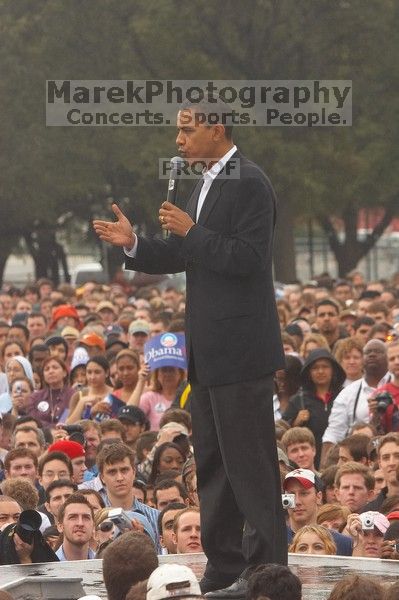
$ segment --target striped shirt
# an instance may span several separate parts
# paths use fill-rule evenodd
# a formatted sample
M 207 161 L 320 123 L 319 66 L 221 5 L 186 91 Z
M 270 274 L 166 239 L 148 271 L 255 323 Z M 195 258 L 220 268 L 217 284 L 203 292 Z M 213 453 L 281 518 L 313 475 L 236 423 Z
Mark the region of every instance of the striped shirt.
M 157 552 L 160 554 L 162 549 L 159 538 L 158 522 L 158 518 L 159 512 L 158 510 L 148 506 L 135 498 L 133 500 L 132 507 L 128 510 L 134 511 L 144 516 L 148 521 L 152 527 L 155 534 Z M 111 505 L 104 486 L 99 492 L 104 502 L 106 507 L 110 507 Z

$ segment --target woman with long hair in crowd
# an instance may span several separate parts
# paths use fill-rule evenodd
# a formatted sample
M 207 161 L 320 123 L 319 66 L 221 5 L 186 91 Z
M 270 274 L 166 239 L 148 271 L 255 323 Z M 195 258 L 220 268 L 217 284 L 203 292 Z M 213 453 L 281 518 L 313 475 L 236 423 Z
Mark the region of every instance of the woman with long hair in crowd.
M 112 390 L 112 386 L 108 385 L 109 371 L 109 364 L 107 360 L 104 356 L 99 355 L 91 358 L 86 365 L 86 372 L 87 386 L 82 389 L 75 392 L 71 399 L 69 409 L 69 415 L 66 421 L 67 424 L 72 424 L 82 419 L 90 418 L 90 413 L 92 406 L 104 400 Z
M 44 386 L 41 390 L 34 392 L 31 397 L 31 402 L 29 410 L 29 414 L 38 419 L 46 427 L 52 426 L 60 422 L 64 422 L 67 417 L 69 408 L 69 403 L 74 391 L 68 381 L 68 371 L 64 362 L 59 358 L 55 356 L 50 356 L 44 360 L 42 369 Z
M 170 366 L 163 366 L 153 371 L 151 377 L 150 390 L 143 393 L 140 398 L 135 392 L 135 400 L 131 399 L 128 403 L 138 405 L 148 418 L 151 430 L 159 430 L 159 423 L 165 411 L 171 407 L 176 397 L 177 391 L 179 386 L 185 377 L 185 371 L 179 368 Z M 140 373 L 139 385 L 145 381 L 148 371 L 144 365 Z
M 336 555 L 337 548 L 330 531 L 325 527 L 318 525 L 307 525 L 298 530 L 298 531 L 295 535 L 291 544 L 289 547 L 289 552 L 306 554 L 327 555 Z
M 123 405 L 127 403 L 135 389 L 137 384 L 140 366 L 140 360 L 138 352 L 128 349 L 124 349 L 118 353 L 115 360 L 116 368 L 116 386 L 104 399 L 94 404 L 91 410 L 91 417 L 97 420 L 101 420 L 105 418 L 115 418 Z
M 182 472 L 184 464 L 187 458 L 182 449 L 178 444 L 171 442 L 166 442 L 157 447 L 152 464 L 152 468 L 148 483 L 153 486 L 157 478 L 160 474 L 166 471 L 173 471 Z

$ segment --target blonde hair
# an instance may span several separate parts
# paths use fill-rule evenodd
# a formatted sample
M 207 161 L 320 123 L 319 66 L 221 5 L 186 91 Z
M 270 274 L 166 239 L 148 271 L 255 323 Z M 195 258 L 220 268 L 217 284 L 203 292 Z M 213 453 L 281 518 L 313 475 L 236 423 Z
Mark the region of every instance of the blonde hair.
M 95 528 L 98 529 L 99 525 L 104 521 L 108 519 L 108 515 L 111 508 L 109 507 L 105 507 L 107 508 L 102 508 L 96 512 L 94 516 L 94 520 Z
M 323 543 L 325 548 L 325 555 L 336 555 L 337 548 L 333 538 L 329 530 L 326 528 L 319 525 L 306 525 L 299 530 L 295 535 L 289 548 L 289 552 L 296 553 L 301 539 L 304 534 L 308 533 L 312 533 L 318 536 Z
M 299 353 L 302 357 L 306 358 L 305 351 L 306 353 L 306 347 L 308 343 L 312 342 L 316 344 L 318 348 L 324 348 L 330 351 L 329 345 L 326 338 L 322 334 L 316 333 L 309 333 L 305 335 L 305 336 L 301 345 Z
M 293 427 L 287 430 L 282 437 L 281 441 L 286 450 L 288 450 L 289 446 L 294 444 L 301 443 L 309 443 L 312 448 L 315 448 L 316 444 L 315 438 L 313 432 L 309 429 L 305 427 Z
M 355 349 L 362 355 L 363 351 L 364 344 L 362 340 L 358 338 L 354 337 L 349 337 L 337 341 L 334 350 L 333 355 L 339 364 L 351 351 Z

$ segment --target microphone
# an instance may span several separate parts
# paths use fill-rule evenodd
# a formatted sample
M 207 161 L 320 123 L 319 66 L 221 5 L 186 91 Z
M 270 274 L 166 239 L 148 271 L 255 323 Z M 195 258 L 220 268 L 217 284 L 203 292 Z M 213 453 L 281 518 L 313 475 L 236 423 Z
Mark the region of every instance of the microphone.
M 171 168 L 169 180 L 168 185 L 167 197 L 167 201 L 173 204 L 176 204 L 177 191 L 182 169 L 184 166 L 185 162 L 180 156 L 174 156 L 170 161 Z
M 171 167 L 166 200 L 174 205 L 176 204 L 177 192 L 179 182 L 182 168 L 184 167 L 185 162 L 180 156 L 176 156 L 170 159 L 170 165 Z M 163 239 L 167 239 L 171 233 L 167 230 L 163 230 Z

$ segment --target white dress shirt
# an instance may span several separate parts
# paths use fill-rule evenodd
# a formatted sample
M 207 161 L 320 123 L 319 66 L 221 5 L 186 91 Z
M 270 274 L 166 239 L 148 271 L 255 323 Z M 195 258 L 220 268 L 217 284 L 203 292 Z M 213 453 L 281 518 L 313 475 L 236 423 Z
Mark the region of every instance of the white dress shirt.
M 368 423 L 370 419 L 368 404 L 368 399 L 376 389 L 387 382 L 391 378 L 388 371 L 375 388 L 370 386 L 364 378 L 358 380 L 351 383 L 342 390 L 335 399 L 333 405 L 329 418 L 327 428 L 324 433 L 322 441 L 335 444 L 341 441 L 347 436 L 350 429 L 355 423 L 360 422 Z M 359 396 L 354 420 L 353 415 L 357 396 Z
M 213 182 L 216 177 L 221 171 L 237 150 L 237 148 L 234 144 L 231 149 L 216 163 L 207 171 L 203 175 L 204 182 L 198 199 L 196 218 L 197 223 L 198 222 L 199 216 L 205 200 L 211 186 Z
M 233 145 L 231 149 L 216 163 L 207 171 L 203 175 L 204 181 L 198 200 L 196 217 L 196 221 L 198 221 L 199 216 L 209 190 L 214 180 L 237 150 L 236 145 Z M 129 250 L 124 246 L 124 252 L 128 257 L 135 258 L 136 256 L 138 244 L 138 237 L 135 235 L 135 242 L 133 248 Z

